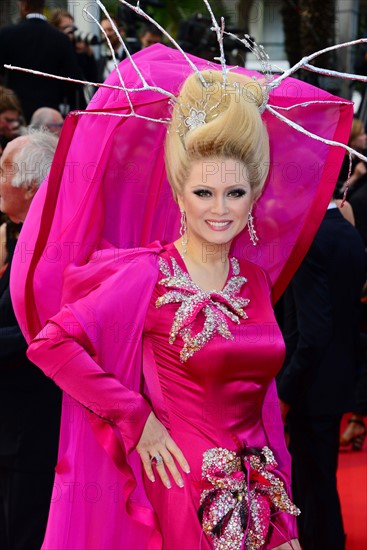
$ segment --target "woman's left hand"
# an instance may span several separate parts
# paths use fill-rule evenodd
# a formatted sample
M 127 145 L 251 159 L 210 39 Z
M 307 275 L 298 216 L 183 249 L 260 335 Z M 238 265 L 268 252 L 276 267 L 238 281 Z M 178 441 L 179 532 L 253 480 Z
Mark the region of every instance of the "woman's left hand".
M 176 462 L 186 474 L 190 472 L 189 465 L 181 450 L 171 437 L 166 428 L 156 417 L 152 411 L 147 420 L 141 437 L 136 448 L 142 461 L 145 472 L 151 481 L 155 482 L 155 476 L 153 471 L 152 464 L 155 464 L 155 469 L 161 479 L 162 483 L 168 488 L 171 488 L 171 483 L 166 470 L 167 467 L 175 482 L 179 487 L 183 487 L 184 483 L 182 476 L 177 467 Z M 160 461 L 156 462 L 156 456 Z

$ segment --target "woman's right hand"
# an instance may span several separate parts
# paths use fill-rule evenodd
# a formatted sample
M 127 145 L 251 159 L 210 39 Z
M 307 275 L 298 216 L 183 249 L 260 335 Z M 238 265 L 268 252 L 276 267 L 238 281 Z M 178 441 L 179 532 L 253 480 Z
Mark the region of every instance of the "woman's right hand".
M 184 484 L 183 479 L 176 465 L 176 461 L 185 473 L 190 473 L 189 465 L 182 452 L 171 437 L 165 427 L 156 417 L 152 411 L 147 420 L 136 449 L 139 454 L 143 464 L 144 469 L 149 479 L 154 483 L 155 477 L 153 469 L 152 458 L 161 456 L 164 461 L 160 464 L 154 464 L 154 467 L 159 475 L 163 483 L 167 488 L 171 488 L 171 483 L 166 468 L 168 469 L 174 480 L 179 487 L 183 487 Z

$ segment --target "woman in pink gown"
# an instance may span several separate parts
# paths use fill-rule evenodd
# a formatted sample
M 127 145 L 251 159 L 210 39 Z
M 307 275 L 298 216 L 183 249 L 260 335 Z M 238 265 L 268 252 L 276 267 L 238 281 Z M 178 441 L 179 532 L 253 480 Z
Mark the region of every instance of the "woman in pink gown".
M 271 481 L 259 470 L 257 479 L 243 464 L 227 474 L 229 483 L 235 483 L 236 475 L 242 476 L 241 490 L 230 486 L 226 490 L 204 475 L 203 469 L 208 449 L 251 455 L 271 446 L 261 421 L 265 392 L 282 365 L 283 343 L 271 307 L 269 283 L 263 271 L 249 262 L 240 262 L 228 255 L 232 241 L 249 223 L 252 241 L 256 244 L 251 211 L 266 179 L 269 156 L 268 137 L 259 112 L 263 100 L 261 87 L 248 78 L 232 73 L 228 76 L 227 89 L 237 84 L 242 94 L 230 95 L 222 86 L 222 74 L 209 72 L 201 73 L 214 90 L 208 93 L 196 74 L 187 79 L 178 98 L 166 145 L 167 171 L 182 214 L 182 238 L 163 249 L 159 256 L 159 273 L 149 304 L 143 331 L 144 346 L 143 371 L 145 386 L 138 397 L 129 396 L 132 407 L 137 400 L 140 438 L 136 446 L 144 467 L 143 479 L 146 492 L 156 514 L 165 549 L 234 548 L 287 548 L 281 544 L 293 540 L 288 548 L 296 548 L 296 523 L 283 517 L 285 512 L 295 515 L 299 512 L 287 497 L 289 479 L 285 473 L 273 473 L 275 483 L 285 483 L 285 487 L 267 500 L 265 495 Z M 97 362 L 89 364 L 95 352 L 87 340 L 84 344 L 52 320 L 31 344 L 27 355 L 76 400 L 89 407 L 103 418 L 113 421 L 99 406 L 98 380 L 102 377 Z M 200 105 L 202 93 L 208 94 L 198 112 L 206 119 L 198 122 L 192 106 Z M 250 322 L 259 333 L 255 345 L 247 331 Z M 223 473 L 230 464 L 223 466 L 221 456 L 211 467 Z M 202 527 L 197 515 L 201 503 L 203 528 L 209 537 L 202 537 Z M 116 288 L 116 300 L 124 302 L 124 289 Z M 113 398 L 106 386 L 104 398 Z M 245 91 L 250 85 L 252 97 L 247 97 Z M 112 379 L 110 383 L 118 388 L 118 379 Z M 264 468 L 268 474 L 275 466 Z M 207 493 L 211 503 L 204 501 Z M 93 298 L 95 308 L 99 302 Z
M 49 322 L 30 344 L 29 357 L 65 391 L 59 458 L 44 550 L 121 550 L 298 549 L 295 519 L 298 511 L 290 499 L 290 470 L 273 378 L 282 365 L 284 347 L 272 310 L 271 279 L 260 266 L 265 257 L 255 263 L 247 259 L 249 250 L 238 245 L 243 237 L 257 243 L 251 211 L 260 197 L 269 166 L 268 137 L 258 109 L 263 102 L 262 89 L 247 77 L 231 72 L 228 76 L 229 83 L 242 90 L 251 85 L 251 95 L 224 92 L 220 85 L 202 102 L 203 87 L 196 74 L 188 79 L 177 100 L 166 144 L 167 172 L 181 212 L 181 238 L 166 246 L 156 242 L 144 249 L 120 250 L 111 245 L 113 232 L 108 240 L 110 220 L 106 217 L 98 231 L 104 236 L 86 262 L 59 256 L 64 263 L 62 298 L 63 307 L 57 314 L 48 303 L 41 317 Z M 279 274 L 287 272 L 283 282 L 298 265 L 331 193 L 333 183 L 321 192 L 314 184 L 312 216 L 290 229 L 294 239 L 277 253 L 277 218 L 255 217 L 261 234 L 261 224 L 273 226 L 272 265 L 281 257 L 274 280 L 280 280 Z M 35 294 L 40 293 L 37 283 L 51 266 L 44 251 L 51 252 L 52 230 L 46 247 L 37 248 L 28 268 L 25 291 L 30 280 Z M 88 209 L 87 190 L 83 188 L 83 207 L 64 225 L 62 243 L 72 224 L 78 238 L 76 218 Z M 172 71 L 176 54 L 153 50 L 159 64 L 166 55 Z M 44 212 L 37 228 L 38 234 L 50 215 L 57 220 L 58 210 Z M 98 213 L 107 191 L 96 193 L 94 213 Z M 39 201 L 52 200 L 52 173 L 47 192 Z M 221 83 L 221 72 L 205 73 L 205 77 Z M 100 219 L 87 223 L 90 239 Z M 14 283 L 14 298 L 19 301 L 21 284 Z M 26 293 L 28 313 L 34 315 L 32 301 Z M 69 153 L 65 140 L 59 158 Z M 297 256 L 292 256 L 295 242 L 300 245 Z M 19 256 L 19 282 L 24 267 Z M 59 209 L 65 198 L 56 193 Z M 328 122 L 334 137 L 340 118 L 334 127 Z M 24 323 L 33 331 L 29 315 Z M 298 192 L 312 193 L 307 185 Z M 340 164 L 342 151 L 333 159 Z M 305 232 L 303 224 L 312 218 Z M 328 160 L 329 147 L 323 153 Z M 268 200 L 264 214 L 272 203 Z

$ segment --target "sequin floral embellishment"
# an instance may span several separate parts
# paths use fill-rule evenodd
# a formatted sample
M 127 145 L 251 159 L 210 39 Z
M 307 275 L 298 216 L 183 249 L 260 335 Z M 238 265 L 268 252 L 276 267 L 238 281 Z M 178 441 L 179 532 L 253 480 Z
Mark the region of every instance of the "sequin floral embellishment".
M 172 345 L 179 333 L 185 343 L 180 353 L 180 359 L 183 363 L 213 338 L 216 333 L 227 339 L 233 339 L 227 323 L 228 319 L 239 325 L 241 318 L 246 319 L 247 315 L 243 308 L 247 306 L 250 300 L 237 296 L 243 284 L 247 281 L 245 277 L 239 275 L 240 271 L 238 261 L 234 258 L 230 258 L 233 274 L 226 284 L 222 291 L 206 292 L 199 288 L 191 279 L 189 275 L 180 268 L 175 259 L 171 257 L 173 275 L 168 262 L 160 257 L 160 270 L 166 277 L 160 280 L 159 283 L 170 290 L 156 300 L 156 308 L 172 303 L 181 303 L 175 315 L 169 337 L 169 341 Z M 192 336 L 192 324 L 201 310 L 205 318 L 202 330 L 196 334 Z
M 202 468 L 202 482 L 210 487 L 202 491 L 198 513 L 203 529 L 213 540 L 215 550 L 258 550 L 264 546 L 269 528 L 271 513 L 280 511 L 299 516 L 300 511 L 289 498 L 286 492 L 283 481 L 273 471 L 277 466 L 273 453 L 268 447 L 260 448 L 244 448 L 241 452 L 236 452 L 222 448 L 212 448 L 204 453 Z
M 188 126 L 190 130 L 192 130 L 205 124 L 206 114 L 207 113 L 203 110 L 198 110 L 192 107 L 189 112 L 189 116 L 185 118 L 184 122 L 186 126 Z

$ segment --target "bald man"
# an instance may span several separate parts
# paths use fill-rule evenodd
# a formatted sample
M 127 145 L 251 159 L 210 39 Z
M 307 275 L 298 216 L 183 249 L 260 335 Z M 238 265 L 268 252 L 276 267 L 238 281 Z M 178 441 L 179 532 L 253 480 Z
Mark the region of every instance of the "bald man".
M 61 114 L 58 110 L 52 108 L 46 107 L 41 107 L 34 112 L 31 119 L 30 124 L 31 128 L 46 128 L 52 133 L 58 136 L 60 135 L 64 120 Z

